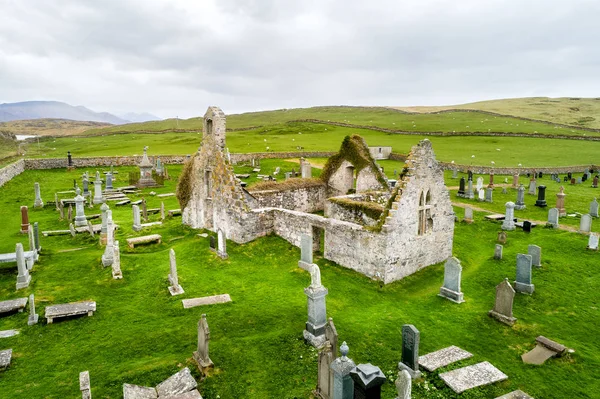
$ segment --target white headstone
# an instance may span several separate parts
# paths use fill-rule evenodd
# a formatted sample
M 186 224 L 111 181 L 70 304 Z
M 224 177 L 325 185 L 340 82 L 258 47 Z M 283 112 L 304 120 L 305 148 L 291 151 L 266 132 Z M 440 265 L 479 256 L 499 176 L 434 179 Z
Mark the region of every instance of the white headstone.
M 481 190 L 482 189 L 484 184 L 484 180 L 483 177 L 479 177 L 477 178 L 476 187 L 477 191 Z
M 579 232 L 582 233 L 589 233 L 591 230 L 592 221 L 592 217 L 588 214 L 586 214 L 581 216 Z
M 502 230 L 515 230 L 514 213 L 515 204 L 514 203 L 509 201 L 505 205 L 505 218 L 502 225 Z
M 599 237 L 598 233 L 591 233 L 589 237 L 588 244 L 588 249 L 593 250 L 598 250 L 599 238 Z

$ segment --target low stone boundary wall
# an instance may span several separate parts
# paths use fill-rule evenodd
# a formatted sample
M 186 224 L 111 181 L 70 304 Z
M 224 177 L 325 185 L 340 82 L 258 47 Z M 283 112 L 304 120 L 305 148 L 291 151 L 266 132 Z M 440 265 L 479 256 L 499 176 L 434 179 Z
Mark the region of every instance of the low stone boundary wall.
M 21 174 L 25 169 L 25 164 L 23 160 L 19 160 L 0 169 L 0 187 L 2 186 L 15 177 Z

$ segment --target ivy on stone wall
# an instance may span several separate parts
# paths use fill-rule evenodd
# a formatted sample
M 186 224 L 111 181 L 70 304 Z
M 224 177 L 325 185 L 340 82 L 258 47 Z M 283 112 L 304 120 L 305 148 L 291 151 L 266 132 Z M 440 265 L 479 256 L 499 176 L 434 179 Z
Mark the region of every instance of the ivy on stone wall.
M 298 189 L 309 188 L 320 186 L 323 186 L 324 184 L 322 180 L 318 178 L 291 178 L 286 180 L 278 182 L 276 181 L 269 181 L 259 182 L 254 185 L 248 190 L 249 192 L 266 191 L 286 191 Z
M 348 198 L 340 197 L 334 197 L 329 199 L 329 201 L 344 208 L 345 209 L 353 212 L 359 214 L 363 214 L 370 218 L 375 220 L 379 219 L 385 208 L 379 204 L 375 202 L 361 201 L 355 201 Z

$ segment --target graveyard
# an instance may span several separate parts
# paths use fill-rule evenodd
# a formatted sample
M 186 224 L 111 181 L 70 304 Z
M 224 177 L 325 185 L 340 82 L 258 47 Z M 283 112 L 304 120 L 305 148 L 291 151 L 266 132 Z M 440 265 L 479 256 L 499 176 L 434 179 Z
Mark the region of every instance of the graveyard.
M 454 220 L 451 255 L 462 275 L 457 284 L 446 284 L 448 265 L 444 260 L 420 268 L 399 279 L 381 280 L 326 259 L 329 249 L 313 248 L 312 260 L 319 267 L 302 269 L 298 262 L 306 256 L 289 238 L 268 231 L 242 243 L 218 237 L 216 229 L 191 228 L 185 208 L 177 198 L 179 176 L 186 174 L 182 162 L 165 163 L 169 176 L 155 185 L 137 164 L 66 167 L 66 159 L 56 168 L 26 170 L 0 187 L 2 253 L 11 254 L 11 261 L 0 264 L 0 301 L 22 299 L 17 310 L 0 315 L 0 331 L 19 331 L 0 340 L 0 350 L 12 348 L 10 366 L 0 374 L 0 390 L 11 398 L 78 396 L 85 384 L 96 397 L 123 398 L 123 383 L 153 388 L 187 366 L 203 398 L 309 398 L 315 395 L 323 353 L 305 340 L 307 297 L 305 290 L 326 288 L 326 318 L 332 318 L 337 332 L 335 354 L 345 341 L 349 357 L 356 365 L 369 363 L 380 368 L 381 397 L 397 398 L 398 364 L 404 362 L 406 324 L 418 329 L 418 356 L 451 347 L 458 360 L 429 371 L 422 366 L 417 376 L 411 368 L 412 398 L 495 398 L 519 389 L 536 398 L 597 397 L 600 387 L 595 371 L 600 367 L 600 342 L 594 332 L 600 323 L 597 292 L 600 288 L 599 251 L 589 249 L 591 233 L 600 232 L 597 213 L 582 235 L 579 231 L 598 189 L 592 187 L 592 176 L 586 181 L 563 181 L 567 171 L 558 173 L 559 183 L 548 173 L 536 177 L 534 194 L 527 194 L 534 171 L 522 172 L 515 187 L 512 174 L 494 174 L 493 199 L 486 201 L 484 192 L 490 181 L 489 173 L 475 171 L 470 182 L 474 192 L 481 177 L 483 199 L 458 197 L 461 177 L 469 184 L 468 168 L 515 167 L 519 161 L 542 169 L 594 163 L 598 145 L 584 141 L 513 137 L 430 137 L 432 149 L 446 167 L 436 183 L 447 186 Z M 424 138 L 418 135 L 401 135 L 360 128 L 309 123 L 289 125 L 286 121 L 312 117 L 299 112 L 284 118 L 279 111 L 270 116 L 251 116 L 244 122 L 231 118 L 234 129 L 276 123 L 275 127 L 227 132 L 227 147 L 232 153 L 293 152 L 300 145 L 306 151 L 337 152 L 344 136 L 359 133 L 369 145 L 391 145 L 395 152 L 406 154 Z M 27 151 L 31 157 L 49 158 L 72 151 L 75 165 L 84 156 L 141 156 L 143 146 L 149 145 L 150 169 L 156 169 L 155 155 L 193 155 L 203 138 L 197 133 L 127 134 L 131 141 L 118 136 L 49 139 Z M 328 173 L 326 154 L 306 154 L 305 161 L 296 156 L 226 163 L 251 193 L 270 175 L 276 184 L 284 184 L 291 173 L 301 172 L 303 161 L 313 165 L 309 178 Z M 461 391 L 446 381 L 462 369 L 483 363 L 501 375 L 496 382 Z M 531 232 L 485 216 L 505 213 L 508 202 L 518 202 L 518 185 L 524 184 L 524 209 L 513 209 L 515 219 L 537 223 Z M 521 357 L 537 346 L 562 344 L 561 357 L 551 357 L 542 365 L 525 364 Z M 549 209 L 554 208 L 560 187 L 564 187 L 566 215 L 559 218 L 558 228 L 547 228 Z M 377 161 L 385 178 L 402 181 L 403 159 Z M 361 112 L 352 123 L 390 127 L 389 114 Z M 497 286 L 511 295 L 511 315 L 497 315 Z M 28 223 L 37 225 L 40 251 L 31 246 L 21 207 L 27 206 Z M 331 113 L 312 116 L 346 123 L 347 116 Z M 103 188 L 110 182 L 114 188 L 96 200 L 96 181 Z M 545 207 L 536 206 L 540 184 L 545 186 Z M 102 214 L 115 232 L 102 236 Z M 138 173 L 150 183 L 132 186 L 131 177 Z M 200 323 L 211 344 L 200 348 Z M 421 244 L 423 253 L 441 251 L 436 245 Z M 498 255 L 499 233 L 504 230 L 507 234 Z M 541 247 L 541 256 L 528 254 L 532 245 Z M 317 210 L 306 218 L 328 218 Z M 61 210 L 54 198 L 69 200 Z M 19 263 L 18 243 L 23 246 L 23 263 Z M 451 161 L 465 167 L 453 173 Z M 86 370 L 84 385 L 78 375 Z M 451 124 L 448 119 L 430 123 Z M 248 220 L 240 226 L 253 229 Z

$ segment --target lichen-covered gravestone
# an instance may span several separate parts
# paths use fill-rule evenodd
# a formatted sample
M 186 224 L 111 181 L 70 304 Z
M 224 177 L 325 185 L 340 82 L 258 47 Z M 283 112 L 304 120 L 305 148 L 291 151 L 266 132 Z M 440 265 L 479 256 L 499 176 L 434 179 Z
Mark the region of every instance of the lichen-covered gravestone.
M 176 255 L 174 249 L 170 249 L 169 253 L 170 263 L 170 272 L 168 276 L 168 279 L 171 284 L 168 288 L 172 296 L 179 295 L 185 293 L 178 281 L 178 276 L 176 259 Z
M 514 208 L 517 210 L 522 210 L 526 208 L 526 206 L 524 200 L 525 187 L 521 184 L 517 190 L 517 197 L 516 202 Z
M 332 348 L 330 343 L 328 340 L 318 355 L 318 367 L 317 386 L 316 391 L 319 397 L 331 399 L 333 398 L 333 373 L 330 367 L 335 359 L 332 352 Z
M 402 326 L 402 353 L 401 362 L 398 363 L 398 370 L 405 370 L 410 374 L 413 379 L 420 378 L 421 374 L 419 370 L 419 362 L 418 364 L 419 353 L 420 333 L 414 325 L 407 324 Z
M 459 260 L 455 257 L 451 257 L 446 261 L 444 269 L 444 283 L 440 290 L 439 295 L 456 303 L 460 303 L 464 302 L 464 296 L 461 290 L 461 279 L 462 267 Z
M 202 314 L 201 318 L 198 323 L 198 340 L 197 351 L 193 352 L 193 357 L 201 371 L 208 368 L 212 368 L 214 365 L 212 361 L 209 356 L 209 351 L 210 331 L 207 322 L 206 318 L 206 314 Z
M 534 291 L 534 285 L 530 282 L 532 282 L 532 256 L 523 254 L 517 254 L 517 265 L 515 286 L 514 287 L 517 292 L 528 294 L 532 294 Z
M 515 294 L 515 291 L 506 278 L 496 287 L 496 294 L 494 308 L 488 312 L 488 315 L 505 324 L 512 326 L 517 320 L 517 319 L 513 317 L 513 302 Z
M 28 271 L 25 259 L 23 247 L 21 243 L 16 243 L 16 258 L 18 273 L 16 287 L 17 290 L 28 287 L 31 280 L 31 276 Z
M 502 260 L 503 250 L 503 246 L 500 244 L 496 244 L 495 247 L 494 255 L 494 259 L 498 260 Z
M 30 312 L 28 319 L 28 325 L 34 325 L 38 323 L 39 316 L 35 311 L 35 307 L 34 294 L 30 294 L 29 298 L 29 302 Z
M 396 389 L 398 395 L 396 399 L 411 399 L 412 385 L 412 379 L 409 373 L 405 370 L 398 371 L 398 376 L 395 382 Z

